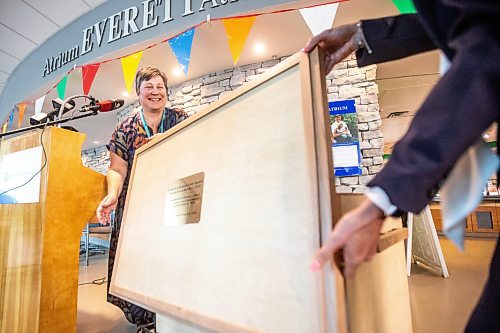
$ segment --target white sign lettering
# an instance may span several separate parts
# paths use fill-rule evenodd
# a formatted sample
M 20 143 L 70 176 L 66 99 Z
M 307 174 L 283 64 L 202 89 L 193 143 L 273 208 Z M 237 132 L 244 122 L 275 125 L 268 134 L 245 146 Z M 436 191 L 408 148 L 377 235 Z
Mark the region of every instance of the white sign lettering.
M 142 2 L 142 6 L 135 6 L 129 7 L 110 16 L 82 30 L 82 40 L 81 49 L 78 45 L 66 51 L 60 52 L 58 56 L 46 59 L 43 74 L 43 78 L 60 68 L 64 65 L 75 60 L 83 55 L 93 51 L 95 44 L 97 49 L 102 46 L 105 34 L 107 36 L 106 45 L 128 36 L 156 26 L 160 23 L 164 24 L 174 20 L 172 9 L 172 0 L 146 0 Z M 184 8 L 181 18 L 195 13 L 193 10 L 193 2 L 197 2 L 194 8 L 198 8 L 198 12 L 202 12 L 214 8 L 237 2 L 242 0 L 184 0 Z M 141 18 L 142 22 L 137 21 Z

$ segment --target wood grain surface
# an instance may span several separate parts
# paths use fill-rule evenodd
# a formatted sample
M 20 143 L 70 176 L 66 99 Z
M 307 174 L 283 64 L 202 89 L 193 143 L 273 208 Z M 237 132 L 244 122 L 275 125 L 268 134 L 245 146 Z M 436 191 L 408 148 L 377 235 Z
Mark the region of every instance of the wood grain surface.
M 41 171 L 40 202 L 31 204 L 16 204 L 0 205 L 0 319 L 0 333 L 23 332 L 76 332 L 76 311 L 78 287 L 79 244 L 82 231 L 86 223 L 94 214 L 98 203 L 104 195 L 105 187 L 105 177 L 81 165 L 81 148 L 85 135 L 57 128 L 48 128 L 42 134 L 41 130 L 3 141 L 0 147 L 0 156 L 39 146 L 42 138 L 48 165 Z

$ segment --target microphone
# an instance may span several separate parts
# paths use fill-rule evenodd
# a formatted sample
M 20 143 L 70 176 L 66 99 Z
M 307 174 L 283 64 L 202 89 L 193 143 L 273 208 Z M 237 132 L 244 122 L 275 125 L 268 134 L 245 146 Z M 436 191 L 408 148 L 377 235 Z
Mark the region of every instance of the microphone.
M 30 125 L 36 125 L 44 123 L 48 121 L 53 121 L 58 114 L 63 102 L 60 98 L 52 99 L 52 104 L 55 109 L 47 113 L 43 113 L 41 112 L 37 114 L 30 117 Z M 62 114 L 64 114 L 71 110 L 75 107 L 75 100 L 69 100 L 65 105 Z
M 89 105 L 82 107 L 81 112 L 94 111 L 106 112 L 118 109 L 122 107 L 124 105 L 125 101 L 122 99 L 114 99 L 110 100 L 106 100 L 98 102 L 94 104 Z

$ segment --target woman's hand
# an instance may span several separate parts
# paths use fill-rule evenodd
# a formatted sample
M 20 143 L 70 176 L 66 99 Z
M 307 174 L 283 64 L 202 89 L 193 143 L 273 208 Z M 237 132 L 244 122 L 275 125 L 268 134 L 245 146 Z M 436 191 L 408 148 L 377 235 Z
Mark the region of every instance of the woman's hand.
M 110 217 L 110 213 L 116 208 L 118 200 L 117 196 L 112 194 L 108 194 L 107 196 L 103 198 L 98 207 L 96 213 L 99 223 L 105 225 L 109 224 L 111 219 Z

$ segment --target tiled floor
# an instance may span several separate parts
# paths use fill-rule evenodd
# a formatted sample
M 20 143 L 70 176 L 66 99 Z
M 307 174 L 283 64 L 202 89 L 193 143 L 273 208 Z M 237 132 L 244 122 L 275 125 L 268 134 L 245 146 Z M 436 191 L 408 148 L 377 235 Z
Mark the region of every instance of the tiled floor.
M 460 252 L 447 238 L 441 238 L 440 240 L 450 277 L 445 279 L 434 274 L 430 271 L 415 265 L 412 266 L 412 273 L 409 282 L 414 333 L 446 333 L 463 332 L 465 326 L 472 310 L 475 306 L 488 276 L 490 260 L 496 244 L 496 239 L 466 239 L 465 252 Z
M 428 270 L 416 265 L 412 266 L 412 275 L 409 280 L 414 333 L 447 333 L 462 332 L 468 317 L 474 306 L 479 296 L 487 276 L 489 262 L 496 243 L 495 239 L 466 239 L 466 252 L 461 253 L 446 239 L 442 238 L 441 242 L 450 277 L 445 279 Z M 87 284 L 79 286 L 77 333 L 103 333 L 107 332 L 128 333 L 136 332 L 135 326 L 128 324 L 121 311 L 116 307 L 106 302 L 106 283 L 101 285 Z M 102 255 L 91 256 L 89 267 L 84 266 L 83 259 L 80 262 L 79 284 L 106 277 L 107 257 Z
M 107 255 L 96 255 L 91 256 L 88 267 L 84 265 L 84 261 L 80 259 L 79 286 L 77 322 L 77 333 L 109 333 L 113 332 L 120 333 L 135 333 L 137 329 L 134 325 L 129 325 L 121 310 L 113 305 L 106 302 L 106 283 L 100 284 L 86 284 L 98 279 L 107 279 Z

